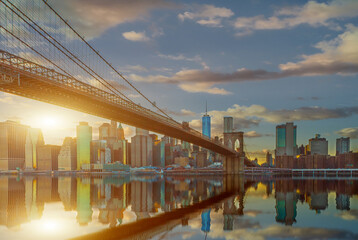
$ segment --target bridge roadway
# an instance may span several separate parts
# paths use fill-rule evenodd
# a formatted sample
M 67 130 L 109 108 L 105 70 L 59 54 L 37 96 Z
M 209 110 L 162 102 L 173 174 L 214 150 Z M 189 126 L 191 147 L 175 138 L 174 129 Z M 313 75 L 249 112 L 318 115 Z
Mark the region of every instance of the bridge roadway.
M 203 135 L 199 132 L 175 121 L 175 120 L 160 115 L 148 109 L 126 100 L 114 94 L 105 91 L 40 65 L 4 51 L 0 50 L 0 91 L 9 93 L 52 104 L 112 120 L 113 120 L 175 138 L 183 140 L 221 154 L 225 156 L 232 156 L 236 154 L 235 151 Z

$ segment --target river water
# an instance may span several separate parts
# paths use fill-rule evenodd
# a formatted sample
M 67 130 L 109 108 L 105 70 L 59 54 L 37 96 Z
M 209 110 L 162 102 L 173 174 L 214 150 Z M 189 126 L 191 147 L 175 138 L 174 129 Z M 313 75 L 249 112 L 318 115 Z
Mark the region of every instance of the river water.
M 141 239 L 307 239 L 358 239 L 358 181 L 353 179 L 337 179 L 333 180 L 315 179 L 293 179 L 286 177 L 265 178 L 254 176 L 239 177 L 203 176 L 188 177 L 184 176 L 137 176 L 110 177 L 106 176 L 85 177 L 61 176 L 57 177 L 37 176 L 0 176 L 0 239 L 37 239 Z

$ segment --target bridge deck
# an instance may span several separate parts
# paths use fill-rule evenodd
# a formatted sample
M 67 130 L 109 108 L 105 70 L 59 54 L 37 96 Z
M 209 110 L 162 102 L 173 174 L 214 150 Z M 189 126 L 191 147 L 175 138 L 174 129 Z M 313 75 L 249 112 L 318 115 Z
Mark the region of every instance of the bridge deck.
M 53 70 L 6 52 L 0 50 L 0 90 L 6 92 L 44 102 L 75 110 L 97 116 L 117 121 L 130 125 L 145 129 L 189 142 L 224 155 L 232 155 L 236 153 L 235 151 L 202 135 L 201 133 L 190 128 L 186 128 L 181 124 L 169 118 L 167 118 L 139 105 L 135 104 L 120 97 L 60 73 Z

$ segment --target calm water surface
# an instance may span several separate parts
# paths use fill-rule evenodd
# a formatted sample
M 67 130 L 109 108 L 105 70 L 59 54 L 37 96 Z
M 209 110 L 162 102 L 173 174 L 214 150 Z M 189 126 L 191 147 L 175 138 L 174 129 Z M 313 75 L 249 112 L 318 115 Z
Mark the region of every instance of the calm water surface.
M 294 180 L 287 178 L 280 178 L 258 181 L 251 177 L 224 178 L 220 177 L 153 177 L 136 176 L 118 177 L 59 177 L 31 176 L 16 177 L 0 176 L 0 239 L 37 239 L 67 239 L 82 236 L 87 236 L 80 239 L 105 239 L 110 236 L 120 239 L 252 239 L 358 239 L 358 180 L 321 180 L 317 179 L 301 180 Z M 86 235 L 102 231 L 100 237 Z

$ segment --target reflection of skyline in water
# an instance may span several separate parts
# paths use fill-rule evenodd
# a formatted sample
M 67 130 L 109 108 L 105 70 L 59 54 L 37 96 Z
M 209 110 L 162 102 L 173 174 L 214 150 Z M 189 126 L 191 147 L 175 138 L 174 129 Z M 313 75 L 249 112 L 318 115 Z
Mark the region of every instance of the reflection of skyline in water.
M 10 231 L 21 230 L 21 225 L 34 221 L 38 221 L 44 216 L 45 204 L 58 203 L 63 204 L 63 211 L 77 213 L 75 218 L 78 229 L 85 227 L 92 223 L 100 224 L 103 228 L 114 228 L 130 222 L 153 218 L 159 214 L 194 205 L 225 192 L 225 185 L 220 178 L 193 178 L 189 179 L 183 178 L 135 178 L 131 181 L 129 176 L 121 178 L 108 177 L 98 178 L 64 176 L 64 177 L 53 178 L 42 176 L 27 176 L 22 178 L 14 177 L 0 177 L 0 226 L 5 226 Z M 334 201 L 336 211 L 347 219 L 356 219 L 357 208 L 351 209 L 351 200 L 353 196 L 358 196 L 358 183 L 351 180 L 334 181 L 322 180 L 275 180 L 261 182 L 260 186 L 265 188 L 264 194 L 265 198 L 274 198 L 275 203 L 272 207 L 275 213 L 271 218 L 271 222 L 276 222 L 283 225 L 296 225 L 302 215 L 298 210 L 298 202 L 307 207 L 308 210 L 316 214 L 321 214 L 333 203 L 329 201 L 329 194 L 335 194 Z M 252 189 L 257 189 L 258 183 L 242 180 L 244 189 L 235 189 L 236 192 L 224 201 L 216 203 L 208 208 L 195 210 L 199 212 L 181 218 L 166 231 L 180 225 L 184 228 L 191 225 L 191 219 L 200 218 L 200 231 L 204 234 L 215 234 L 215 219 L 211 218 L 220 213 L 222 217 L 221 226 L 222 231 L 228 232 L 240 229 L 248 224 L 246 216 L 256 216 L 252 209 L 246 211 L 245 205 L 251 202 L 246 202 L 248 195 L 252 194 Z M 259 227 L 259 223 L 252 223 L 255 228 Z M 134 217 L 129 219 L 129 214 Z

